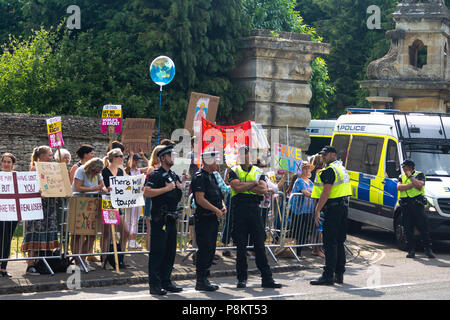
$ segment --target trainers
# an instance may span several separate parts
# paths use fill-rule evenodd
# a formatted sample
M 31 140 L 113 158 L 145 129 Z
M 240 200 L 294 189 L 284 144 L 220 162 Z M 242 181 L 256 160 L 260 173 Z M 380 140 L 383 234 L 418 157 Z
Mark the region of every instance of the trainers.
M 33 266 L 29 266 L 26 271 L 27 274 L 30 275 L 39 276 L 40 274 L 37 269 Z

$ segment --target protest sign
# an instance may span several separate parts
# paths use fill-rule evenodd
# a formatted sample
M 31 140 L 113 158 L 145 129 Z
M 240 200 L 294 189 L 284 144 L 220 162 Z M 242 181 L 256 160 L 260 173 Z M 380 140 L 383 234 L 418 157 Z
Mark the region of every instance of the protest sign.
M 300 148 L 293 147 L 281 144 L 275 144 L 274 161 L 274 165 L 277 169 L 289 171 L 289 172 L 301 174 L 302 170 L 301 168 L 302 160 L 302 152 Z
M 42 202 L 39 191 L 39 185 L 36 172 L 0 172 L 0 221 L 20 221 L 39 220 L 43 219 Z
M 47 119 L 46 121 L 50 147 L 52 148 L 56 148 L 60 147 L 64 145 L 63 137 L 62 136 L 61 121 L 61 117 L 53 117 L 55 118 Z
M 102 216 L 103 224 L 118 225 L 120 224 L 120 213 L 118 209 L 114 209 L 112 205 L 110 196 L 104 195 L 102 195 Z
M 252 131 L 251 122 L 249 121 L 232 126 L 221 126 L 210 122 L 205 119 L 202 119 L 202 125 L 201 138 L 202 136 L 201 150 L 197 150 L 199 155 L 202 153 L 203 152 L 212 151 L 224 152 L 225 158 L 227 165 L 232 166 L 236 164 L 238 156 L 238 149 L 243 145 L 250 146 L 252 141 Z M 200 156 L 195 160 L 199 163 L 201 162 Z
M 132 152 L 137 153 L 142 150 L 144 153 L 149 154 L 151 153 L 151 144 L 152 136 L 155 124 L 155 119 L 130 118 L 126 118 L 124 122 L 123 132 L 122 134 L 121 141 L 125 148 L 125 153 L 129 153 Z
M 210 95 L 201 93 L 191 92 L 191 94 L 187 114 L 185 124 L 185 129 L 189 130 L 190 134 L 195 134 L 200 131 L 202 123 L 201 121 L 202 117 L 211 122 L 214 122 L 216 118 L 220 97 Z
M 114 126 L 115 129 L 115 133 L 120 133 L 121 131 L 122 113 L 122 106 L 120 105 L 105 105 L 103 107 L 101 125 L 101 132 L 103 133 L 107 133 L 108 131 L 108 126 Z
M 113 208 L 117 209 L 122 208 L 128 208 L 142 206 L 146 205 L 143 196 L 144 192 L 142 191 L 145 181 L 145 175 L 139 175 L 137 176 L 114 176 L 110 177 L 111 196 L 111 200 Z
M 99 228 L 100 222 L 100 214 L 101 205 L 100 198 L 96 197 L 71 197 L 69 204 L 69 232 L 75 235 L 96 235 Z
M 36 167 L 38 174 L 39 179 L 40 187 L 42 191 L 42 197 L 68 197 L 72 196 L 72 189 L 70 183 L 68 171 L 65 163 L 36 162 Z

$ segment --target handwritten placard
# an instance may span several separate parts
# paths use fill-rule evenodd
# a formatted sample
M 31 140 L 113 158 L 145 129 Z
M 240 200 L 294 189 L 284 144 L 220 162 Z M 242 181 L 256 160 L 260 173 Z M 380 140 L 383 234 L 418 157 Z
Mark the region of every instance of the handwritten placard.
M 73 234 L 80 235 L 95 235 L 99 228 L 100 222 L 101 198 L 97 197 L 71 197 L 69 204 L 69 232 Z
M 63 137 L 62 136 L 61 121 L 61 117 L 53 117 L 55 118 L 48 119 L 46 120 L 50 147 L 52 148 L 56 148 L 60 147 L 64 145 Z
M 145 201 L 143 195 L 143 188 L 145 181 L 145 175 L 140 175 L 138 176 L 124 176 L 110 177 L 111 197 L 112 206 L 117 209 L 122 208 L 127 208 L 143 206 L 145 205 Z
M 112 205 L 110 196 L 103 195 L 102 198 L 102 216 L 103 224 L 107 224 L 118 225 L 120 224 L 120 214 L 118 209 L 114 209 Z
M 301 174 L 302 170 L 302 152 L 300 148 L 290 146 L 281 144 L 275 144 L 275 148 L 274 165 L 276 169 L 284 170 L 295 173 Z
M 0 172 L 0 221 L 20 221 L 39 220 L 43 219 L 42 202 L 39 191 L 39 185 L 36 172 Z
M 101 132 L 103 133 L 107 133 L 108 131 L 108 126 L 114 126 L 115 130 L 115 133 L 120 133 L 121 131 L 122 113 L 122 106 L 120 105 L 106 105 L 104 106 L 103 107 L 102 113 L 101 128 Z
M 70 183 L 68 171 L 65 163 L 36 162 L 36 166 L 37 170 L 39 179 L 40 187 L 42 191 L 42 197 L 68 197 L 72 196 L 72 189 Z

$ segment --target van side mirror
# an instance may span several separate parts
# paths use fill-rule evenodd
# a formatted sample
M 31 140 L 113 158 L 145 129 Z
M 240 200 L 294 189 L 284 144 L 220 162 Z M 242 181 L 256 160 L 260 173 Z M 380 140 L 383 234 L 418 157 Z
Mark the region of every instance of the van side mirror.
M 397 170 L 396 167 L 396 161 L 394 160 L 388 160 L 386 163 L 386 172 L 388 176 L 388 178 L 398 178 L 398 177 L 400 174 L 400 170 Z

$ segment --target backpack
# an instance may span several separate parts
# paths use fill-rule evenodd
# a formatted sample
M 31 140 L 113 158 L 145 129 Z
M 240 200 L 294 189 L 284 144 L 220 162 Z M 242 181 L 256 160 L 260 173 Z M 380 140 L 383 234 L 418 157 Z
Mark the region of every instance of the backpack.
M 50 258 L 46 260 L 48 264 L 54 273 L 65 273 L 68 267 L 72 264 L 68 258 L 59 257 L 61 258 Z M 42 259 L 40 259 L 35 265 L 35 267 L 40 274 L 50 274 L 50 272 Z M 47 250 L 48 251 L 40 251 L 39 256 L 44 257 L 61 256 L 60 250 L 51 251 Z

